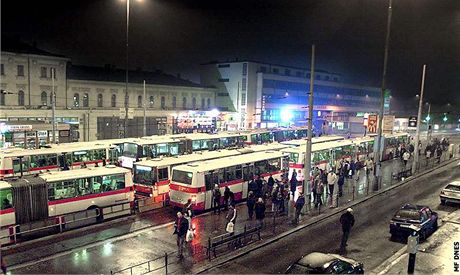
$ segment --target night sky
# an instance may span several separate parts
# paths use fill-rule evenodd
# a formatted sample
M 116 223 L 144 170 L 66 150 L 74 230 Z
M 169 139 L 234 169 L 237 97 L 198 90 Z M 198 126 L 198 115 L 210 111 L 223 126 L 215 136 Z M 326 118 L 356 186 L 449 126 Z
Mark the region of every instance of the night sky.
M 232 1 L 216 0 L 131 0 L 130 41 L 130 68 L 161 69 L 171 74 L 181 73 L 183 78 L 199 81 L 199 64 L 213 60 L 249 59 L 303 67 L 309 66 L 311 44 L 315 42 L 317 49 L 317 68 L 341 73 L 347 82 L 359 84 L 380 86 L 387 15 L 387 0 L 304 0 L 274 1 L 236 0 Z M 394 0 L 388 71 L 388 87 L 392 90 L 395 99 L 409 99 L 419 93 L 422 66 L 425 62 L 428 66 L 425 91 L 427 100 L 440 104 L 450 103 L 454 106 L 460 106 L 460 0 Z M 7 0 L 2 2 L 1 33 L 18 34 L 26 42 L 36 41 L 39 48 L 69 56 L 75 64 L 103 65 L 108 63 L 123 67 L 125 63 L 125 2 L 118 0 L 68 1 L 35 1 Z

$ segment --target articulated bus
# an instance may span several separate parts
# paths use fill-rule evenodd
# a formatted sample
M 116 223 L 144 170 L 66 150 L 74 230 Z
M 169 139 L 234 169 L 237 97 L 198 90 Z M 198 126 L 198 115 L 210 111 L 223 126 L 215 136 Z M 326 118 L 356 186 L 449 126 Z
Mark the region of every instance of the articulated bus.
M 209 151 L 197 152 L 192 154 L 173 157 L 161 158 L 146 160 L 135 163 L 133 169 L 135 194 L 139 196 L 153 197 L 155 202 L 160 202 L 169 198 L 169 185 L 171 177 L 172 168 L 176 166 L 194 162 L 223 158 L 225 157 L 265 151 L 278 151 L 289 147 L 279 143 L 273 143 L 271 144 L 254 145 L 249 147 L 236 149 L 227 149 L 216 151 Z
M 297 127 L 293 128 L 285 128 L 263 129 L 251 130 L 240 132 L 245 135 L 245 144 L 261 144 L 275 142 L 279 142 L 304 138 L 307 136 L 307 129 L 304 127 Z
M 99 221 L 105 218 L 128 214 L 131 210 L 134 195 L 131 171 L 123 168 L 111 165 L 107 166 L 65 171 L 43 173 L 39 175 L 4 181 L 0 181 L 0 201 L 1 205 L 0 216 L 0 228 L 4 229 L 10 226 L 33 223 L 48 219 L 55 216 L 60 216 L 86 210 L 99 209 Z M 104 208 L 117 205 L 128 205 L 128 211 L 112 212 Z
M 53 145 L 49 148 L 33 149 L 34 150 L 27 149 L 9 148 L 0 150 L 0 178 L 3 178 L 33 174 L 50 170 L 66 170 L 84 167 L 100 165 L 104 163 L 116 163 L 118 160 L 118 151 L 115 146 L 110 146 L 104 143 L 94 142 L 88 142 L 83 146 L 70 143 L 66 143 L 57 145 Z
M 328 136 L 314 137 L 312 139 L 312 144 L 329 142 L 333 141 L 337 141 L 344 140 L 344 137 L 340 136 L 332 135 Z M 306 146 L 307 141 L 304 137 L 303 139 L 294 140 L 284 141 L 280 143 L 285 144 L 294 147 L 302 146 Z
M 193 203 L 193 209 L 198 210 L 206 210 L 212 208 L 212 191 L 215 185 L 218 185 L 222 194 L 224 193 L 224 188 L 228 186 L 234 194 L 237 201 L 247 198 L 248 186 L 249 181 L 253 179 L 254 175 L 259 175 L 266 179 L 271 175 L 275 178 L 281 178 L 284 169 L 288 169 L 288 156 L 278 151 L 266 151 L 248 154 L 243 157 L 237 155 L 219 159 L 191 163 L 184 165 L 177 166 L 172 169 L 172 177 L 170 185 L 170 204 L 176 207 L 182 207 L 190 198 Z

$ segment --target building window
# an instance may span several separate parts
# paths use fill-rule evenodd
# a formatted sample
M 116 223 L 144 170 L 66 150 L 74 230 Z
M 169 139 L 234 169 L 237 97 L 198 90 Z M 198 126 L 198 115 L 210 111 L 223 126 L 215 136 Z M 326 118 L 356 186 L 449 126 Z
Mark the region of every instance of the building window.
M 21 89 L 18 93 L 18 105 L 20 106 L 24 106 L 25 104 L 25 95 L 23 91 Z
M 150 108 L 153 108 L 154 106 L 154 96 L 150 96 L 149 100 L 149 104 Z
M 192 99 L 192 110 L 195 110 L 196 108 L 196 99 L 194 96 Z
M 83 107 L 89 107 L 89 97 L 88 93 L 84 93 L 83 100 Z
M 111 99 L 111 107 L 116 107 L 117 106 L 116 102 L 117 98 L 116 100 L 116 94 L 112 94 Z
M 265 66 L 261 66 L 260 68 L 260 72 L 264 73 L 268 70 L 267 69 Z
M 1 75 L 5 75 L 4 66 L 4 64 L 0 64 L 0 73 Z
M 290 76 L 291 71 L 289 70 L 291 69 L 285 69 L 285 74 L 286 76 Z
M 47 76 L 47 68 L 45 67 L 41 67 L 40 73 L 40 77 L 42 78 L 46 78 Z
M 142 96 L 139 95 L 138 97 L 137 104 L 139 108 L 143 107 L 142 100 Z
M 0 106 L 5 106 L 5 97 L 6 91 L 4 90 L 0 90 Z
M 97 107 L 103 107 L 103 96 L 102 94 L 98 94 L 97 103 Z
M 225 68 L 230 67 L 230 64 L 218 64 L 218 68 Z
M 185 97 L 183 97 L 182 104 L 182 109 L 184 109 L 185 111 L 187 104 L 187 98 Z
M 47 94 L 44 90 L 41 94 L 41 105 L 43 106 L 47 106 L 47 98 L 48 100 L 47 95 Z
M 301 71 L 297 71 L 296 74 L 297 77 L 302 77 L 302 72 Z
M 176 109 L 176 97 L 175 95 L 172 99 L 172 108 L 175 109 Z
M 246 105 L 246 93 L 242 93 L 241 100 L 241 104 L 242 106 Z
M 78 108 L 80 106 L 79 103 L 79 94 L 77 93 L 75 93 L 73 97 L 73 106 Z
M 207 109 L 210 109 L 211 105 L 211 100 L 209 97 L 207 100 Z
M 229 79 L 227 78 L 219 78 L 218 81 L 221 82 L 229 82 Z
M 201 109 L 204 110 L 205 108 L 205 98 L 202 98 L 201 101 Z
M 245 76 L 247 75 L 248 64 L 247 63 L 243 63 L 242 73 L 244 77 Z
M 246 91 L 247 81 L 246 77 L 245 79 L 244 77 L 242 80 L 242 85 L 241 89 L 242 91 Z
M 163 95 L 161 98 L 161 108 L 164 109 L 165 109 L 165 98 Z
M 24 65 L 17 65 L 17 76 L 24 76 Z
M 279 69 L 277 68 L 273 68 L 273 73 L 278 74 L 279 73 Z

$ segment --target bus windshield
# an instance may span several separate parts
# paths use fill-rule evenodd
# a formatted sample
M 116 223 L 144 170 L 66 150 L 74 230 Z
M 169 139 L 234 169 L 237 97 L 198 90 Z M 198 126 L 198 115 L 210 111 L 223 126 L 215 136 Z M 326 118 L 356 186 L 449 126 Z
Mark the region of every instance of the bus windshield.
M 138 148 L 137 144 L 133 143 L 124 143 L 123 146 L 123 156 L 130 157 L 134 158 L 137 157 L 137 152 L 138 152 L 137 148 Z
M 134 182 L 137 183 L 147 185 L 153 185 L 156 181 L 156 179 L 151 167 L 137 165 L 135 166 L 134 177 Z
M 179 183 L 191 185 L 192 184 L 192 180 L 193 174 L 192 172 L 183 171 L 179 170 L 174 170 L 173 173 L 172 177 L 172 181 Z

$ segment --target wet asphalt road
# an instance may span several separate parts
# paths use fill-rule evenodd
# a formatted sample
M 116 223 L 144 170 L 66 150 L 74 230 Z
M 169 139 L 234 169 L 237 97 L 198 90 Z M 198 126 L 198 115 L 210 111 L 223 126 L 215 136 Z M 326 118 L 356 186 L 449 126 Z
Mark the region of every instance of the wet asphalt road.
M 372 270 L 404 246 L 404 242 L 394 242 L 389 240 L 389 221 L 395 211 L 405 203 L 411 202 L 430 206 L 439 213 L 441 218 L 449 213 L 459 209 L 458 205 L 441 206 L 439 202 L 439 192 L 447 182 L 460 178 L 460 166 L 456 163 L 435 172 L 422 177 L 404 186 L 397 188 L 383 196 L 380 196 L 360 207 L 355 208 L 355 217 L 357 222 L 352 231 L 349 241 L 347 256 L 363 262 L 366 270 Z M 303 255 L 317 251 L 331 253 L 338 253 L 341 231 L 338 218 L 334 218 L 303 230 L 279 241 L 266 246 L 222 266 L 212 269 L 208 273 L 283 273 L 287 267 Z

